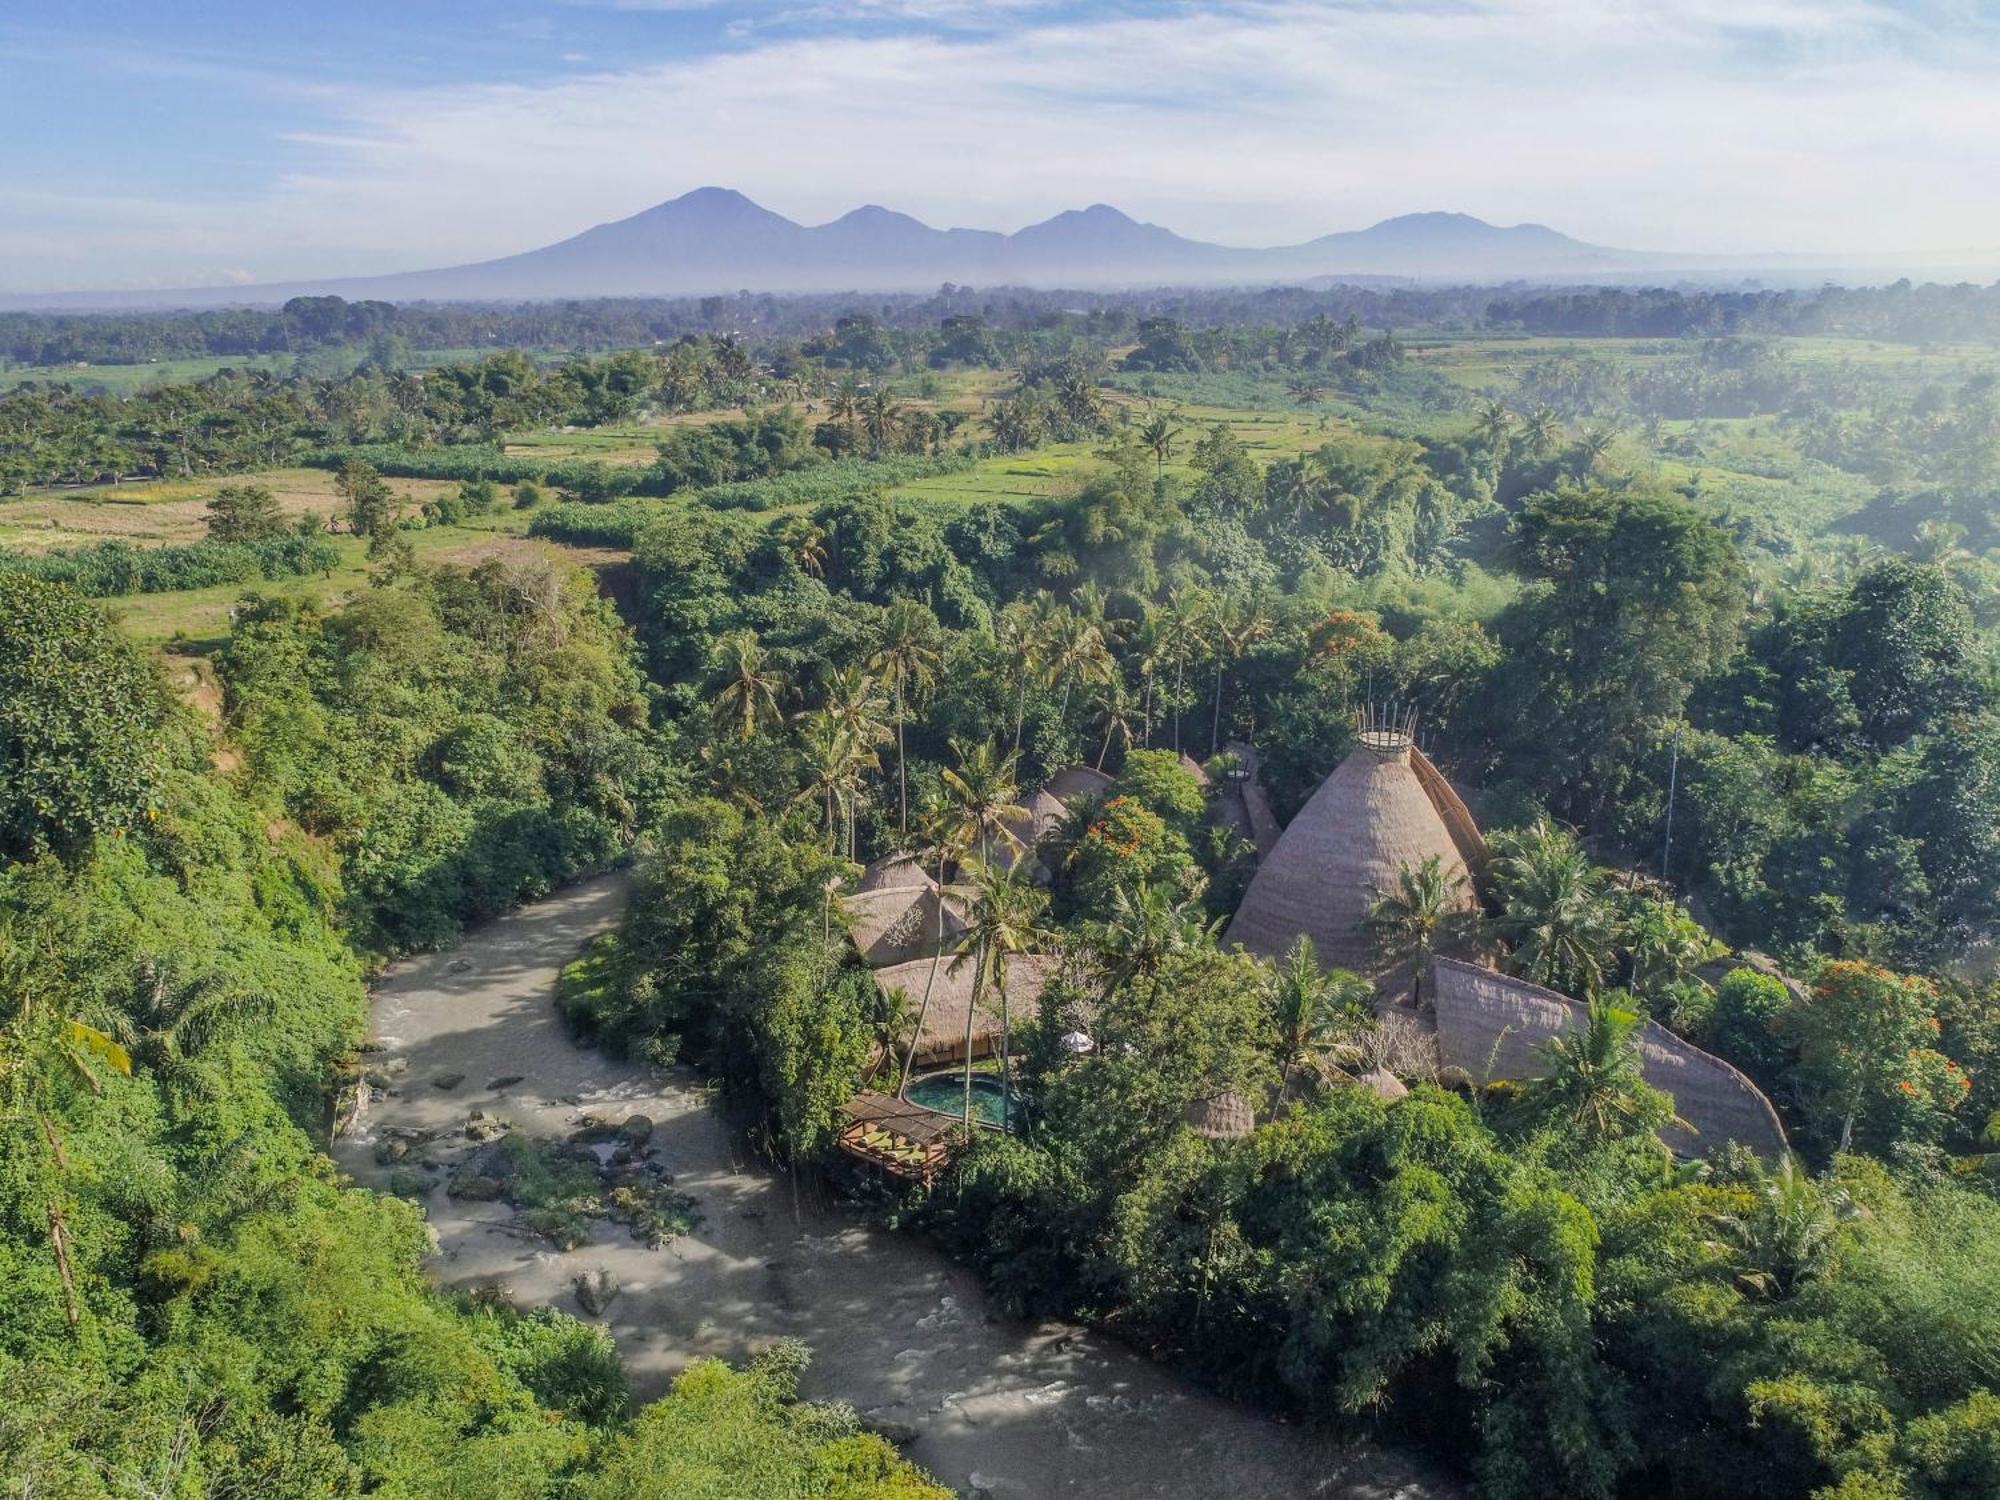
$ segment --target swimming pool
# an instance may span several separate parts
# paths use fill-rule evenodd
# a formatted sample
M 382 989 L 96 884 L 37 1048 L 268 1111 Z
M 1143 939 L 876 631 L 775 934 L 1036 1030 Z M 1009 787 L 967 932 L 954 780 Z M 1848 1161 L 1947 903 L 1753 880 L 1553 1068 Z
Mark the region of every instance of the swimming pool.
M 964 1075 L 960 1073 L 937 1073 L 914 1081 L 908 1089 L 907 1098 L 912 1102 L 943 1114 L 962 1117 L 964 1109 Z M 997 1126 L 1002 1124 L 1002 1101 L 1003 1087 L 998 1077 L 987 1074 L 974 1074 L 972 1081 L 972 1107 L 974 1120 Z M 1012 1102 L 1012 1115 L 1018 1119 L 1021 1100 L 1017 1089 Z

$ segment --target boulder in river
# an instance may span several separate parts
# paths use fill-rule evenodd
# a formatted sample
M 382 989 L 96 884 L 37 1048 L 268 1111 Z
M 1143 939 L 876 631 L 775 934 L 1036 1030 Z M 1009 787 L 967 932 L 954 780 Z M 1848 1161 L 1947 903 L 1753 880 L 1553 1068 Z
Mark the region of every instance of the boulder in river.
M 508 1128 L 505 1122 L 481 1110 L 474 1110 L 468 1117 L 464 1132 L 468 1139 L 477 1142 L 491 1141 L 505 1134 Z
M 579 1307 L 586 1316 L 597 1317 L 602 1315 L 619 1292 L 620 1286 L 615 1276 L 607 1270 L 600 1269 L 576 1276 L 574 1283 L 574 1294 Z
M 465 1075 L 461 1072 L 447 1072 L 436 1075 L 432 1080 L 433 1086 L 439 1090 L 448 1091 L 455 1089 L 463 1082 Z
M 524 1075 L 501 1075 L 488 1080 L 486 1087 L 490 1092 L 508 1088 L 523 1081 Z
M 628 1142 L 636 1146 L 645 1144 L 650 1138 L 654 1130 L 654 1124 L 650 1118 L 642 1114 L 633 1114 L 624 1120 L 619 1127 L 619 1134 Z

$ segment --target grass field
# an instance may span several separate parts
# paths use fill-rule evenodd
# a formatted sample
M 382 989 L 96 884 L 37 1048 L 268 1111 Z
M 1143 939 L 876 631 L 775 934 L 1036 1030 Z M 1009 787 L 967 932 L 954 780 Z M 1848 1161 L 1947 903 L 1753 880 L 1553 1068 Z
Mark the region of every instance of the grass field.
M 255 483 L 270 487 L 287 515 L 334 515 L 341 507 L 332 472 L 316 469 L 284 469 L 227 478 L 112 485 L 42 493 L 0 503 L 0 545 L 30 553 L 115 539 L 143 545 L 199 540 L 205 533 L 206 501 L 224 483 Z M 412 508 L 457 486 L 441 481 L 393 480 L 390 487 Z
M 227 635 L 231 607 L 249 592 L 312 600 L 322 605 L 334 605 L 364 586 L 371 567 L 363 539 L 342 535 L 334 538 L 342 559 L 328 576 L 272 581 L 257 585 L 231 584 L 172 593 L 125 596 L 105 601 L 107 608 L 129 634 L 143 643 L 174 648 L 180 654 L 201 654 Z M 529 514 L 509 511 L 466 520 L 462 525 L 404 531 L 420 563 L 470 566 L 493 557 L 549 552 L 582 562 L 615 561 L 611 554 L 562 546 L 524 536 Z

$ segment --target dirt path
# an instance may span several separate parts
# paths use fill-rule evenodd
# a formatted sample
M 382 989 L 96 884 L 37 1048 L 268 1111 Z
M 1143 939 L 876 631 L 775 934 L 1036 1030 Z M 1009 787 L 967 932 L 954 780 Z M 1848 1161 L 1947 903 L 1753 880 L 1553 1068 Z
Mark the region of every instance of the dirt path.
M 390 1169 L 376 1163 L 372 1144 L 391 1128 L 449 1131 L 425 1151 L 446 1165 L 468 1148 L 462 1126 L 475 1108 L 545 1136 L 567 1135 L 585 1111 L 646 1114 L 656 1123 L 652 1143 L 703 1213 L 702 1225 L 664 1250 L 650 1250 L 615 1225 L 600 1226 L 587 1246 L 561 1254 L 524 1232 L 505 1203 L 454 1201 L 436 1186 L 425 1203 L 440 1246 L 434 1274 L 451 1287 L 498 1283 L 520 1304 L 554 1303 L 577 1312 L 572 1286 L 580 1271 L 610 1270 L 623 1288 L 605 1314 L 640 1397 L 655 1395 L 679 1368 L 701 1354 L 740 1358 L 779 1337 L 800 1337 L 815 1351 L 806 1393 L 849 1400 L 874 1424 L 915 1434 L 906 1451 L 950 1484 L 1002 1500 L 1082 1494 L 1196 1499 L 1235 1493 L 1282 1497 L 1434 1497 L 1453 1493 L 1389 1454 L 1336 1445 L 1208 1395 L 1118 1344 L 1070 1326 L 993 1320 L 974 1276 L 914 1240 L 837 1217 L 795 1211 L 787 1184 L 753 1163 L 707 1106 L 698 1078 L 681 1068 L 658 1073 L 573 1047 L 549 1003 L 556 974 L 590 935 L 615 921 L 627 891 L 617 877 L 587 883 L 470 934 L 457 950 L 401 963 L 378 985 L 373 1024 L 383 1051 L 370 1061 L 392 1077 L 334 1153 L 358 1181 L 385 1186 Z M 450 1091 L 431 1080 L 464 1074 Z

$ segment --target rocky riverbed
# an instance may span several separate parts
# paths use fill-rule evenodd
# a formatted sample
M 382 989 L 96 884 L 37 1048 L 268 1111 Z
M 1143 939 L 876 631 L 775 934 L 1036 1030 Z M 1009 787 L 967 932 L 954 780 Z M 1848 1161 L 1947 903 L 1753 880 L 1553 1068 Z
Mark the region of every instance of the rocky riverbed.
M 1223 1494 L 1348 1497 L 1446 1497 L 1456 1490 L 1393 1453 L 1339 1444 L 1210 1395 L 1097 1333 L 1058 1323 L 1025 1324 L 992 1316 L 973 1275 L 910 1238 L 800 1206 L 787 1181 L 755 1163 L 709 1107 L 703 1083 L 686 1069 L 652 1070 L 573 1046 L 550 1003 L 557 973 L 591 935 L 615 923 L 627 894 L 623 880 L 589 881 L 469 934 L 456 950 L 400 963 L 378 985 L 366 1091 L 334 1153 L 356 1180 L 421 1201 L 438 1240 L 433 1274 L 448 1287 L 497 1286 L 520 1305 L 553 1304 L 605 1323 L 617 1341 L 639 1398 L 654 1396 L 695 1357 L 741 1358 L 780 1338 L 801 1338 L 814 1350 L 806 1394 L 845 1400 L 950 1485 L 999 1500 L 1079 1494 L 1197 1500 Z

